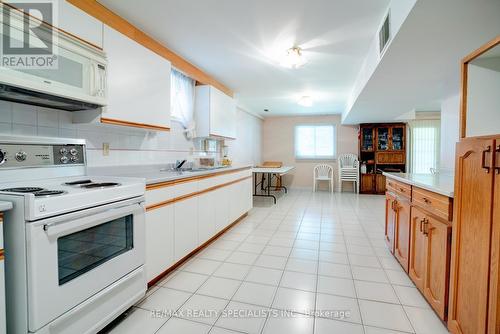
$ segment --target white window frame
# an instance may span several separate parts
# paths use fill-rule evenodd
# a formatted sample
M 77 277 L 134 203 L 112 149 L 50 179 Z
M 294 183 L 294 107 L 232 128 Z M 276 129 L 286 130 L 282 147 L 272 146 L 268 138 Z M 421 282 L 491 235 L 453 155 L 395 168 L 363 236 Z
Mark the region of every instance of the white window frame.
M 336 124 L 328 123 L 319 123 L 309 124 L 296 124 L 294 127 L 294 155 L 296 160 L 298 160 L 331 161 L 336 160 L 337 154 L 338 133 Z M 299 156 L 297 150 L 298 139 L 297 132 L 298 127 L 318 127 L 320 126 L 331 126 L 333 129 L 333 140 L 334 138 L 333 147 L 333 155 L 323 156 Z

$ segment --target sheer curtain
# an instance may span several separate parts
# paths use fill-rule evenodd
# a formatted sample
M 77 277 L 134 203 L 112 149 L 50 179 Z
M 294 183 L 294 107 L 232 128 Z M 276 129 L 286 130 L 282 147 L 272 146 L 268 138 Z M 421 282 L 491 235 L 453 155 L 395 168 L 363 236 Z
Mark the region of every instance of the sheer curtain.
M 185 130 L 184 131 L 188 139 L 196 137 L 196 125 L 194 119 L 194 109 L 195 87 L 195 81 L 182 73 L 172 68 L 171 77 L 171 115 L 172 119 L 179 121 Z
M 411 160 L 411 173 L 422 173 L 427 174 L 431 173 L 431 168 L 435 169 L 439 169 L 440 161 L 440 142 L 441 138 L 440 129 L 441 120 L 416 120 L 410 122 L 411 146 L 410 156 Z

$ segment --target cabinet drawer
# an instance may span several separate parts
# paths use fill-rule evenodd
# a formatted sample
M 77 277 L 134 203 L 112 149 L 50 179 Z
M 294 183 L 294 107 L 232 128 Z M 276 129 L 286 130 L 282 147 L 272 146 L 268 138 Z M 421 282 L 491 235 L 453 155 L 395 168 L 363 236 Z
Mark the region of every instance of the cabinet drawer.
M 395 192 L 397 194 L 409 199 L 411 198 L 412 190 L 410 185 L 400 182 L 396 181 L 393 179 L 387 178 L 386 188 L 391 191 Z
M 452 221 L 452 201 L 449 197 L 425 190 L 417 187 L 413 187 L 413 203 L 418 205 L 439 217 L 444 219 L 447 221 Z
M 403 152 L 377 152 L 376 155 L 376 163 L 379 164 L 404 164 L 405 162 L 405 153 Z

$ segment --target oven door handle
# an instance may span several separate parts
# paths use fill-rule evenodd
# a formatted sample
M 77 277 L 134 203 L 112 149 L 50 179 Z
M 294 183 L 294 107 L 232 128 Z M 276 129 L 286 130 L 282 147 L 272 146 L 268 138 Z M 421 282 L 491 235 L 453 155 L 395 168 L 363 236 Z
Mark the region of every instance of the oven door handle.
M 93 215 L 74 220 L 70 223 L 67 221 L 60 221 L 43 224 L 43 229 L 49 237 L 53 237 L 66 235 L 99 225 L 111 219 L 115 219 L 131 214 L 138 214 L 144 212 L 144 207 L 140 204 L 127 204 L 100 212 Z

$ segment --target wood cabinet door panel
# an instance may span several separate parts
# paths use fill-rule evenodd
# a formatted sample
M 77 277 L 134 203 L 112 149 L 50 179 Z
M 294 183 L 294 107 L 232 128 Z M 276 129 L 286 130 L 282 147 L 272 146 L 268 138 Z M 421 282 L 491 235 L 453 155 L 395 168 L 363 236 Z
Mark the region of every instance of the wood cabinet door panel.
M 487 154 L 487 150 L 494 151 L 494 140 L 471 138 L 465 138 L 457 146 L 457 154 L 455 174 L 454 222 L 453 226 L 452 257 L 450 285 L 450 308 L 448 325 L 451 332 L 456 333 L 473 334 L 486 332 L 488 297 L 488 291 L 491 227 L 493 198 L 492 193 L 493 189 L 494 173 L 490 170 L 488 174 L 485 166 L 492 166 L 492 154 Z
M 409 267 L 409 271 L 408 272 L 410 277 L 420 291 L 424 290 L 425 267 L 426 247 L 425 243 L 426 239 L 422 229 L 422 225 L 425 218 L 425 214 L 414 206 L 411 209 L 410 236 Z
M 394 243 L 395 223 L 395 212 L 393 206 L 395 201 L 395 197 L 389 193 L 386 193 L 386 210 L 385 233 L 385 240 L 387 244 L 390 251 L 394 254 Z
M 443 321 L 447 315 L 445 314 L 448 296 L 449 261 L 450 255 L 449 238 L 452 228 L 443 221 L 443 222 L 428 216 L 423 228 L 426 236 L 426 259 L 424 287 L 424 295 L 428 301 Z
M 395 227 L 394 254 L 397 259 L 405 271 L 408 272 L 409 247 L 410 241 L 410 203 L 405 200 L 400 200 L 398 199 L 395 205 L 395 214 L 396 212 Z

